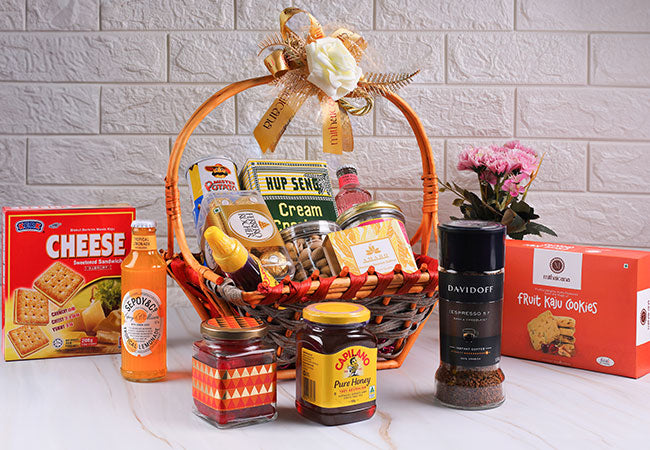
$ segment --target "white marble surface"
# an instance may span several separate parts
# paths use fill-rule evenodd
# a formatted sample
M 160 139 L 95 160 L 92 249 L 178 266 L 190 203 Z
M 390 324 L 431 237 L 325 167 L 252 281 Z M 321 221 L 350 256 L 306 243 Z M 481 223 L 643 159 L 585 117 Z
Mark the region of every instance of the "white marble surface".
M 502 364 L 506 377 L 507 402 L 495 410 L 475 412 L 452 410 L 433 404 L 433 376 L 438 363 L 437 315 L 430 320 L 402 368 L 378 374 L 378 412 L 371 420 L 335 428 L 322 426 L 303 419 L 294 410 L 294 381 L 281 381 L 278 387 L 279 418 L 274 422 L 231 430 L 217 430 L 191 413 L 191 343 L 198 334 L 199 319 L 192 308 L 175 308 L 170 312 L 168 364 L 170 375 L 166 381 L 149 384 L 135 384 L 124 381 L 119 374 L 119 355 L 0 363 L 0 449 L 90 449 L 117 448 L 232 449 L 317 448 L 357 449 L 408 449 L 420 444 L 430 448 L 500 448 L 504 445 L 543 448 L 598 448 L 603 447 L 648 448 L 650 376 L 637 380 L 504 357 Z

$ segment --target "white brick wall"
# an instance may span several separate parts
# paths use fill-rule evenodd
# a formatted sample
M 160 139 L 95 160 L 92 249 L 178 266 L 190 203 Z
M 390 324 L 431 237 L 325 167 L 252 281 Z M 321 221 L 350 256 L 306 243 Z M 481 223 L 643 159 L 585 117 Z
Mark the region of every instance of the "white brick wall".
M 279 11 L 290 4 L 310 9 L 322 22 L 355 27 L 371 44 L 382 68 L 392 71 L 422 69 L 415 82 L 401 93 L 418 112 L 431 140 L 440 177 L 468 183 L 474 179 L 455 170 L 456 155 L 465 145 L 501 143 L 514 137 L 548 154 L 530 199 L 546 223 L 560 233 L 559 241 L 650 248 L 650 2 L 643 0 L 346 0 L 331 2 L 307 0 L 1 0 L 0 11 L 0 202 L 5 205 L 129 202 L 138 207 L 139 215 L 157 219 L 164 237 L 163 179 L 170 147 L 185 121 L 205 99 L 231 81 L 265 73 L 256 44 L 267 32 L 276 30 Z M 350 160 L 359 164 L 362 180 L 377 197 L 402 202 L 413 233 L 421 210 L 419 153 L 406 122 L 390 103 L 379 100 L 372 114 L 353 120 L 357 147 Z M 205 120 L 189 143 L 182 166 L 208 153 L 230 153 L 239 163 L 258 154 L 251 132 L 273 94 L 259 87 L 226 102 Z M 340 160 L 320 153 L 319 125 L 305 112 L 290 125 L 275 157 L 326 158 L 334 167 Z M 459 213 L 445 193 L 440 202 L 442 220 Z M 183 185 L 184 219 L 189 225 L 189 194 Z

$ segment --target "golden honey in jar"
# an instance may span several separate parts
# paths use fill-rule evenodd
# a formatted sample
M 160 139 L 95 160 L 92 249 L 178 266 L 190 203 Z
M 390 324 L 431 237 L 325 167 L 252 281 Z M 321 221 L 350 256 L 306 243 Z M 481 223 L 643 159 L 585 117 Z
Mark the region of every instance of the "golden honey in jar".
M 325 425 L 340 425 L 369 419 L 374 415 L 376 407 L 377 388 L 376 384 L 377 344 L 376 337 L 366 328 L 371 314 L 367 308 L 359 304 L 343 302 L 323 302 L 310 305 L 303 309 L 303 323 L 297 334 L 296 393 L 296 409 L 302 416 Z

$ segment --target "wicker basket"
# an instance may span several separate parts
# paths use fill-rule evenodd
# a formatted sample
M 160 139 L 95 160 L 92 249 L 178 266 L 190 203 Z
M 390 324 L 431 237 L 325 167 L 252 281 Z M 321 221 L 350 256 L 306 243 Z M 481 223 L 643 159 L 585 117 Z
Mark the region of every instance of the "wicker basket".
M 243 292 L 236 288 L 230 280 L 221 277 L 199 263 L 188 247 L 181 217 L 178 178 L 181 156 L 188 140 L 194 130 L 209 113 L 227 99 L 249 88 L 270 83 L 275 79 L 270 75 L 234 83 L 217 92 L 195 111 L 179 134 L 171 154 L 166 177 L 166 202 L 168 225 L 168 246 L 164 253 L 170 276 L 175 279 L 188 297 L 202 320 L 219 315 L 245 314 L 259 318 L 268 323 L 270 331 L 267 340 L 277 347 L 278 365 L 286 368 L 279 371 L 279 378 L 291 378 L 296 375 L 291 366 L 295 360 L 295 331 L 299 323 L 303 307 L 314 302 L 333 300 L 353 301 L 367 306 L 371 312 L 370 328 L 378 337 L 380 344 L 378 368 L 383 369 L 400 367 L 437 302 L 437 261 L 426 256 L 432 231 L 437 226 L 437 189 L 435 168 L 431 147 L 418 117 L 403 99 L 389 91 L 383 95 L 403 113 L 414 132 L 422 157 L 424 196 L 422 221 L 411 243 L 421 242 L 421 255 L 415 255 L 420 271 L 413 273 L 403 273 L 398 266 L 390 274 L 376 274 L 372 268 L 364 275 L 353 275 L 344 270 L 338 277 L 320 278 L 316 275 L 302 282 L 286 281 L 277 286 L 253 292 Z M 181 254 L 174 254 L 174 237 L 176 237 Z

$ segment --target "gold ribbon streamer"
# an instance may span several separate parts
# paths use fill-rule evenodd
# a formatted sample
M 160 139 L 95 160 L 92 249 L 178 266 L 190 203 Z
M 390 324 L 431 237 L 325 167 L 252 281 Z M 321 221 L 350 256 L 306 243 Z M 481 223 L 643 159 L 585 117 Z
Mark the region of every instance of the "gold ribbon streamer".
M 325 95 L 307 81 L 308 73 L 304 46 L 325 36 L 322 27 L 315 17 L 301 9 L 292 7 L 284 9 L 280 15 L 280 34 L 282 39 L 272 37 L 260 46 L 264 49 L 273 46 L 283 46 L 283 49 L 274 51 L 264 58 L 264 65 L 282 86 L 281 92 L 263 116 L 254 131 L 254 135 L 260 146 L 262 152 L 273 151 L 287 127 L 308 96 L 320 92 L 321 119 L 323 138 L 323 150 L 327 153 L 339 154 L 353 151 L 354 142 L 350 118 L 348 114 L 359 115 L 367 114 L 372 108 L 374 104 L 372 96 L 364 92 L 355 96 L 363 98 L 366 102 L 365 106 L 358 107 L 343 99 L 335 101 Z M 340 39 L 359 64 L 368 43 L 359 35 L 345 28 L 339 28 L 330 36 Z M 300 13 L 305 13 L 311 22 L 307 39 L 303 39 L 286 24 L 290 19 Z

